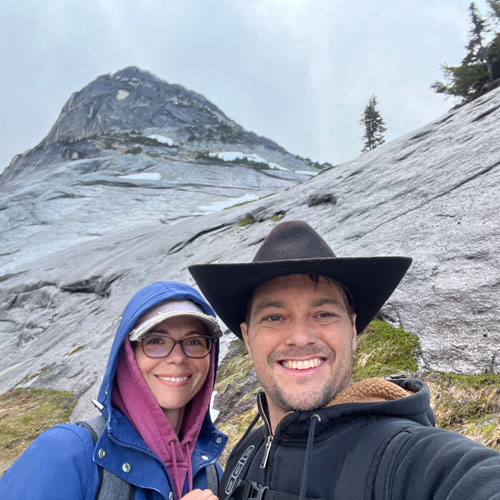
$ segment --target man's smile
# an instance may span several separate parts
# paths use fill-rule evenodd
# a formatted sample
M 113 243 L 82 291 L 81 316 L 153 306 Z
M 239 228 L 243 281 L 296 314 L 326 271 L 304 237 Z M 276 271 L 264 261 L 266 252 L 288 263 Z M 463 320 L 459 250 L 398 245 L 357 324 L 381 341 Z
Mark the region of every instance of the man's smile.
M 325 358 L 316 357 L 311 359 L 303 360 L 281 360 L 279 363 L 284 367 L 288 369 L 305 370 L 313 368 L 317 368 L 325 362 Z

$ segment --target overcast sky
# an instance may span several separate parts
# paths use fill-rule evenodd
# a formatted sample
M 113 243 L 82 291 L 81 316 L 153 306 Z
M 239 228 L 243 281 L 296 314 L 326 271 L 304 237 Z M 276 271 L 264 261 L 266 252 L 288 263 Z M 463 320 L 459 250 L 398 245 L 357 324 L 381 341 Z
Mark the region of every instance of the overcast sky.
M 363 131 L 359 123 L 363 109 L 373 93 L 378 97 L 380 111 L 387 125 L 386 139 L 391 140 L 420 127 L 447 112 L 455 102 L 435 93 L 430 88 L 432 81 L 442 78 L 441 63 L 458 64 L 464 56 L 469 27 L 468 8 L 469 0 L 6 0 L 0 0 L 0 103 L 1 115 L 0 170 L 8 164 L 13 156 L 35 146 L 48 132 L 68 98 L 98 76 L 133 64 L 171 83 L 177 83 L 202 94 L 245 128 L 274 140 L 291 152 L 316 161 L 338 163 L 357 157 L 361 151 Z M 486 0 L 476 0 L 483 15 L 488 13 Z

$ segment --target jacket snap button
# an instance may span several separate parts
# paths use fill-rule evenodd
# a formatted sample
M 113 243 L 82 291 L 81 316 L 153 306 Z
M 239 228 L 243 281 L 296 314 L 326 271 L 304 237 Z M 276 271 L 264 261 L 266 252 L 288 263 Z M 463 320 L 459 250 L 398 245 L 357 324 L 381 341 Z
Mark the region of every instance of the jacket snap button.
M 216 440 L 216 442 L 220 444 L 222 442 L 222 438 L 220 437 L 219 436 Z
M 126 462 L 122 464 L 122 470 L 127 473 L 130 472 L 131 468 L 130 464 Z
M 98 450 L 98 456 L 100 459 L 104 459 L 106 455 L 106 453 L 104 449 L 102 448 Z
M 203 454 L 201 458 L 204 460 L 208 460 L 208 456 L 204 455 Z

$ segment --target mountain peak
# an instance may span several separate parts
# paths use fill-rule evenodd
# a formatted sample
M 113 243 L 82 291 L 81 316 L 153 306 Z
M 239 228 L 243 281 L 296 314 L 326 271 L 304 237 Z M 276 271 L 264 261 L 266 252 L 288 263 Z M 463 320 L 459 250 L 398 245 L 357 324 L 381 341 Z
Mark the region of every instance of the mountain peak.
M 44 146 L 57 142 L 76 141 L 85 138 L 131 132 L 142 132 L 146 130 L 166 133 L 180 143 L 206 139 L 220 139 L 220 131 L 230 131 L 235 140 L 244 131 L 241 127 L 225 116 L 223 112 L 201 95 L 186 89 L 180 85 L 167 83 L 149 72 L 131 66 L 117 72 L 100 76 L 81 90 L 73 94 L 64 106 L 55 124 L 40 145 Z

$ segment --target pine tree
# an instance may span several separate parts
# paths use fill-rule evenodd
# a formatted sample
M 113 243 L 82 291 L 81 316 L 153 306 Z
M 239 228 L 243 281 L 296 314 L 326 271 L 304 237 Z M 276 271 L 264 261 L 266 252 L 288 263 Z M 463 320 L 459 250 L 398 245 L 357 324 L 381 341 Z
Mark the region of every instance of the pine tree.
M 489 82 L 493 81 L 493 77 L 488 52 L 484 40 L 485 34 L 490 31 L 486 20 L 481 17 L 474 2 L 472 2 L 469 7 L 471 20 L 471 27 L 469 33 L 470 38 L 466 47 L 468 52 L 463 60 L 463 64 L 472 65 L 478 63 L 483 66 L 487 73 Z
M 365 108 L 359 123 L 364 126 L 365 132 L 363 137 L 364 143 L 362 150 L 363 153 L 374 149 L 385 142 L 383 134 L 386 130 L 385 123 L 380 114 L 377 108 L 377 98 L 373 94 Z
M 497 17 L 496 22 L 500 22 L 500 0 L 487 0 L 490 7 L 493 15 L 493 16 Z
M 469 33 L 469 40 L 466 46 L 467 53 L 459 66 L 442 65 L 442 69 L 446 79 L 446 83 L 439 81 L 434 82 L 430 87 L 437 92 L 461 98 L 460 105 L 471 101 L 495 87 L 500 76 L 500 33 L 497 33 L 488 44 L 485 39 L 487 33 L 491 31 L 486 20 L 482 18 L 474 2 L 469 5 L 469 12 L 471 25 Z M 488 0 L 494 18 L 500 19 L 500 0 Z

